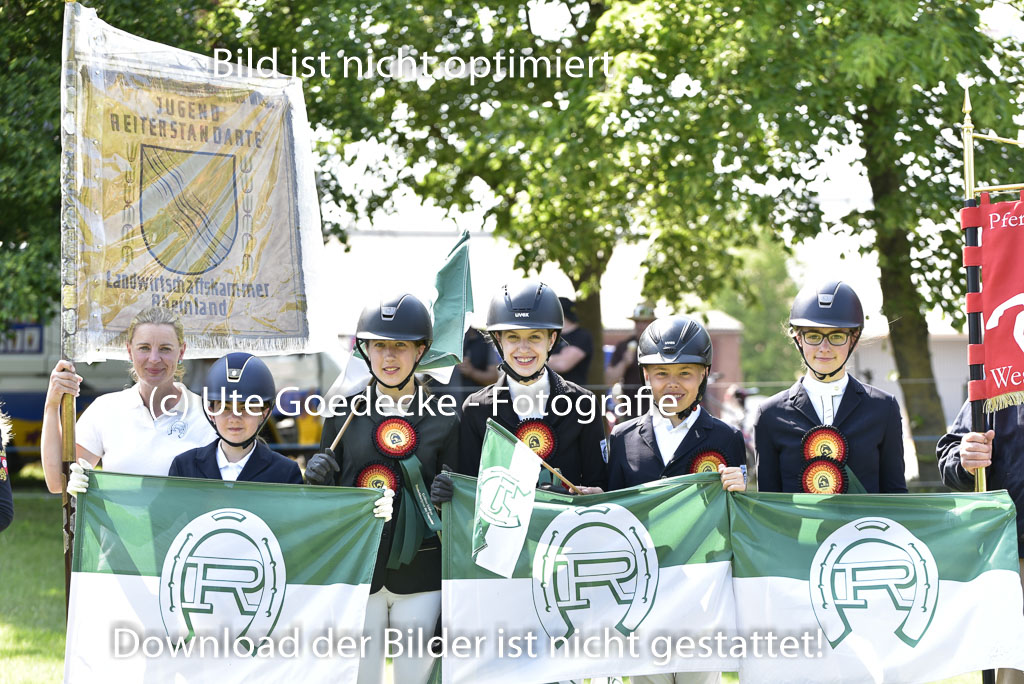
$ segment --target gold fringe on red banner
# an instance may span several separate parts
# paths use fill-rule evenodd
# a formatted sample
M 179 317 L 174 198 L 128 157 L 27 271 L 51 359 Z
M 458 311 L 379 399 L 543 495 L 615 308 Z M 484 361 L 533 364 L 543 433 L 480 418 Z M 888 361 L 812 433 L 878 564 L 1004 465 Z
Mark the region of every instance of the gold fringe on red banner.
M 1013 406 L 1024 404 L 1024 391 L 1014 392 L 1001 395 L 985 400 L 984 409 L 984 413 L 992 413 Z

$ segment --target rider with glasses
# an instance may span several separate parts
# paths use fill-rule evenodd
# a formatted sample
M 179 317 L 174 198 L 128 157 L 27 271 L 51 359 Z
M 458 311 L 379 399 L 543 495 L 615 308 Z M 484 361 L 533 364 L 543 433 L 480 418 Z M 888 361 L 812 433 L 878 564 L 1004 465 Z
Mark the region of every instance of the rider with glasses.
M 790 334 L 806 365 L 807 373 L 794 385 L 770 398 L 761 406 L 755 424 L 758 491 L 795 492 L 830 494 L 853 492 L 882 493 L 906 493 L 901 413 L 895 397 L 855 379 L 844 368 L 863 331 L 864 319 L 862 306 L 856 292 L 844 282 L 830 281 L 818 286 L 806 287 L 795 297 L 790 314 Z

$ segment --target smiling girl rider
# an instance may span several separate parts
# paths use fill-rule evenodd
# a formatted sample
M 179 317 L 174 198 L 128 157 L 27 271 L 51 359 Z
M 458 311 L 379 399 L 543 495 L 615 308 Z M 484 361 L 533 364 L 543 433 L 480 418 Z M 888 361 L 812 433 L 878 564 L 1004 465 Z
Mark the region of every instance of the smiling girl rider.
M 459 420 L 453 411 L 442 411 L 435 397 L 421 392 L 413 373 L 433 340 L 431 316 L 425 305 L 409 293 L 365 308 L 357 324 L 356 345 L 367 360 L 374 379 L 368 391 L 347 398 L 347 410 L 325 421 L 320 452 L 309 461 L 305 476 L 310 484 L 388 488 L 396 491 L 393 520 L 385 526 L 370 589 L 364 631 L 370 638 L 366 656 L 359 664 L 358 684 L 378 684 L 383 681 L 385 659 L 384 629 L 401 629 L 403 634 L 433 636 L 440 612 L 441 560 L 437 513 L 429 503 L 429 488 L 443 465 L 454 466 L 458 454 Z M 393 658 L 393 681 L 411 684 L 427 682 L 433 662 L 431 657 L 405 653 Z M 335 451 L 328 448 L 344 424 L 350 411 L 356 412 Z
M 272 450 L 257 437 L 269 418 L 276 396 L 275 382 L 269 369 L 261 359 L 245 352 L 232 352 L 217 360 L 208 371 L 204 387 L 205 399 L 208 403 L 206 415 L 219 437 L 207 445 L 181 453 L 173 460 L 168 475 L 173 476 L 214 479 L 302 484 L 302 477 L 298 465 L 290 459 Z
M 610 438 L 609 453 L 609 489 L 617 490 L 671 476 L 704 472 L 720 472 L 723 489 L 730 491 L 745 491 L 745 478 L 741 468 L 745 463 L 745 452 L 742 434 L 699 407 L 707 386 L 713 355 L 711 338 L 701 323 L 690 317 L 682 315 L 657 319 L 644 330 L 638 341 L 637 356 L 653 398 L 651 412 L 615 427 Z
M 790 334 L 806 364 L 807 374 L 788 389 L 773 396 L 760 407 L 754 427 L 759 491 L 824 493 L 844 493 L 851 489 L 873 493 L 906 493 L 904 456 L 900 409 L 895 397 L 855 379 L 844 370 L 850 355 L 860 338 L 864 323 L 862 304 L 854 290 L 842 281 L 832 281 L 805 288 L 795 297 L 790 314 Z
M 547 366 L 547 360 L 563 326 L 563 312 L 556 293 L 543 283 L 529 280 L 503 286 L 491 300 L 486 328 L 502 359 L 501 375 L 496 383 L 469 396 L 464 403 L 460 445 L 459 473 L 477 476 L 487 419 L 491 418 L 516 435 L 550 465 L 585 493 L 593 493 L 606 486 L 606 466 L 601 454 L 603 420 L 593 393 L 563 378 Z M 551 483 L 548 471 L 541 470 L 541 483 L 561 491 L 561 485 Z M 443 495 L 434 502 L 445 500 Z

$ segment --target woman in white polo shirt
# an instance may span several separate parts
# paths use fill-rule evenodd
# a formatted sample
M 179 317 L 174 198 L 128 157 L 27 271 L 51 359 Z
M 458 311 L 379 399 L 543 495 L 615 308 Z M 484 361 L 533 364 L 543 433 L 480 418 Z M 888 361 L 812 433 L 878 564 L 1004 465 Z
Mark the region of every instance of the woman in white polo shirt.
M 141 311 L 129 325 L 127 349 L 132 365 L 130 373 L 136 384 L 124 390 L 100 396 L 83 412 L 76 425 L 76 457 L 95 465 L 102 460 L 104 470 L 131 474 L 165 476 L 176 454 L 211 443 L 217 437 L 204 415 L 200 398 L 179 382 L 185 372 L 181 361 L 185 353 L 184 328 L 175 313 L 163 308 L 153 307 Z M 69 393 L 78 396 L 82 378 L 75 373 L 73 363 L 61 360 L 51 374 L 44 407 L 41 448 L 45 479 L 49 490 L 54 493 L 61 493 L 61 435 L 59 411 L 62 394 Z

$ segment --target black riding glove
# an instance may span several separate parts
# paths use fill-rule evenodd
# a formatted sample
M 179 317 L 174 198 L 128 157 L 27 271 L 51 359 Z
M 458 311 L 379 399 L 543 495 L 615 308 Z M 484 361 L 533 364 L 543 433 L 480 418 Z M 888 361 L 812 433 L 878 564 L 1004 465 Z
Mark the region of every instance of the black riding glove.
M 446 465 L 442 465 L 442 471 L 433 480 L 430 490 L 431 503 L 439 508 L 443 503 L 452 501 L 454 489 L 452 478 L 448 474 L 452 470 Z
M 335 480 L 335 476 L 340 470 L 340 466 L 333 450 L 328 448 L 323 452 L 317 453 L 308 461 L 305 472 L 305 479 L 306 483 L 314 485 L 333 485 Z M 341 451 L 341 445 L 339 444 L 339 454 Z

